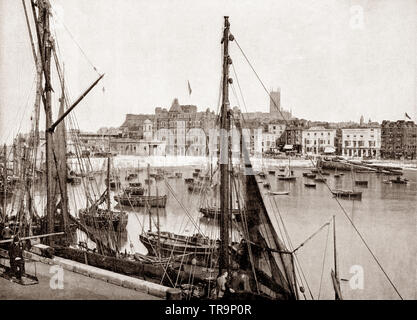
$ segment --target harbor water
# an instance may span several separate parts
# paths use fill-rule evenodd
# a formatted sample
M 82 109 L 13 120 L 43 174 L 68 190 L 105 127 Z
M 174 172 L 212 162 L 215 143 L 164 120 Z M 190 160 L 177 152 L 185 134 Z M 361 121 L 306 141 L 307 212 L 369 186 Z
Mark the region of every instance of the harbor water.
M 415 267 L 417 250 L 416 229 L 417 171 L 405 169 L 403 177 L 409 180 L 408 184 L 386 184 L 382 181 L 395 177 L 372 173 L 358 173 L 344 172 L 343 176 L 335 179 L 333 171 L 327 177 L 327 185 L 316 181 L 316 188 L 305 188 L 304 183 L 314 181 L 302 176 L 302 172 L 309 172 L 310 168 L 293 168 L 297 180 L 292 182 L 278 180 L 278 167 L 264 168 L 266 179 L 258 182 L 272 222 L 276 227 L 277 232 L 287 245 L 295 249 L 327 222 L 331 222 L 295 252 L 302 270 L 298 270 L 299 277 L 306 280 L 298 284 L 304 287 L 306 296 L 310 299 L 335 299 L 330 272 L 334 268 L 332 216 L 335 215 L 336 224 L 337 264 L 344 299 L 395 299 L 399 297 L 378 265 L 376 258 L 404 299 L 416 299 L 416 272 Z M 191 178 L 196 169 L 201 169 L 200 176 L 210 173 L 209 165 L 189 164 L 185 166 L 163 167 L 165 179 L 151 183 L 151 194 L 168 195 L 166 208 L 151 209 L 152 229 L 156 230 L 157 215 L 159 216 L 160 230 L 189 235 L 199 232 L 213 239 L 220 237 L 217 222 L 203 217 L 199 211 L 200 206 L 214 205 L 218 200 L 215 196 L 215 184 L 208 183 L 208 192 L 190 192 L 183 178 Z M 148 250 L 139 242 L 139 235 L 144 231 L 149 230 L 149 215 L 145 208 L 120 207 L 112 200 L 112 208 L 128 212 L 127 232 L 121 236 L 118 248 L 129 253 L 137 252 L 146 254 Z M 147 172 L 143 164 L 136 166 L 115 166 L 111 174 L 118 174 L 123 187 L 129 183 L 124 179 L 129 173 L 138 172 L 139 176 L 130 182 L 141 182 L 146 188 L 145 181 Z M 74 186 L 68 185 L 71 205 L 71 214 L 77 215 L 78 210 L 87 206 L 84 189 L 85 178 L 81 185 Z M 352 189 L 363 192 L 361 200 L 334 199 L 329 189 Z M 105 181 L 106 175 L 104 171 L 95 175 L 93 190 L 97 199 L 106 188 Z M 289 191 L 289 195 L 270 195 L 263 185 L 267 180 L 271 186 L 270 191 Z M 45 206 L 45 190 L 41 188 L 37 194 L 37 207 Z M 367 188 L 354 185 L 354 180 L 368 180 Z M 174 178 L 177 172 L 182 172 L 182 178 Z M 112 191 L 112 199 L 120 191 Z M 268 169 L 275 170 L 275 174 L 268 174 Z M 156 172 L 157 167 L 151 167 L 151 172 Z

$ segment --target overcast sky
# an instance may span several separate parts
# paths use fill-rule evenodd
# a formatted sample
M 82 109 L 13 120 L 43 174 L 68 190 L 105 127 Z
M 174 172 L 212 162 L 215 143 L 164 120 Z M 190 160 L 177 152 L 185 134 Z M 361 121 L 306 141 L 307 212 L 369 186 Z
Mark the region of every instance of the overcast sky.
M 221 68 L 221 49 L 220 42 L 224 15 L 230 15 L 231 30 L 268 88 L 281 87 L 282 106 L 300 118 L 329 121 L 358 121 L 362 113 L 366 120 L 403 119 L 405 111 L 415 120 L 417 115 L 416 106 L 416 60 L 417 0 L 328 0 L 214 1 L 156 0 L 152 1 L 130 0 L 51 0 L 56 18 L 55 29 L 72 101 L 98 77 L 91 64 L 107 75 L 104 79 L 75 110 L 80 129 L 92 132 L 103 126 L 121 126 L 126 113 L 153 113 L 156 106 L 168 107 L 176 96 L 182 104 L 196 104 L 200 110 L 217 109 Z M 1 142 L 22 127 L 28 126 L 34 98 L 34 64 L 21 1 L 0 0 L 0 134 Z M 243 92 L 248 111 L 269 111 L 269 99 L 241 55 L 235 43 L 231 43 L 231 54 Z M 192 96 L 188 96 L 187 81 L 192 85 Z M 59 89 L 55 84 L 54 102 L 58 99 Z M 231 91 L 232 106 L 237 104 Z

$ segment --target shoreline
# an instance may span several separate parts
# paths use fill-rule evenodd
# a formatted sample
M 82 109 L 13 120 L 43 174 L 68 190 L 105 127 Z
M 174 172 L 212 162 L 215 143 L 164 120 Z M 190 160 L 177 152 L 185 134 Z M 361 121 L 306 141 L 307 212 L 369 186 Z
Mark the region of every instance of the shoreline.
M 210 161 L 207 157 L 187 156 L 146 156 L 124 155 L 118 155 L 112 158 L 114 168 L 119 169 L 125 169 L 146 168 L 148 164 L 153 168 L 168 168 L 191 167 L 196 166 L 208 169 L 210 165 Z M 289 165 L 293 168 L 312 168 L 316 161 L 307 159 L 293 158 L 279 159 L 252 157 L 250 159 L 255 170 L 266 169 L 273 169 L 285 167 Z M 371 160 L 372 164 L 390 167 L 399 167 L 405 170 L 417 170 L 417 160 L 409 160 L 405 161 L 397 160 Z M 90 158 L 91 168 L 94 171 L 106 170 L 106 158 Z M 69 158 L 68 162 L 71 168 L 76 171 L 79 171 L 79 161 L 75 158 Z M 217 164 L 217 158 L 211 158 L 213 167 Z M 239 161 L 234 161 L 234 164 L 238 164 Z

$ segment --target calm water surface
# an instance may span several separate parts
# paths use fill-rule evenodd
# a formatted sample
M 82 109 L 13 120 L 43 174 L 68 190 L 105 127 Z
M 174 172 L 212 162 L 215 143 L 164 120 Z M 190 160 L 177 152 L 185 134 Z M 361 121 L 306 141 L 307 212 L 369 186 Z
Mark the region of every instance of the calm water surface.
M 417 171 L 405 170 L 403 176 L 411 181 L 407 185 L 383 184 L 382 180 L 390 177 L 374 174 L 355 174 L 355 180 L 369 180 L 368 188 L 354 187 L 363 192 L 362 201 L 338 200 L 345 211 L 345 215 L 337 202 L 331 195 L 325 184 L 317 183 L 316 189 L 305 188 L 304 184 L 309 179 L 302 177 L 302 173 L 309 170 L 294 169 L 297 182 L 279 182 L 276 175 L 266 175 L 273 191 L 290 190 L 289 196 L 270 196 L 260 183 L 260 188 L 272 221 L 281 237 L 282 227 L 279 222 L 282 218 L 293 247 L 297 247 L 335 215 L 336 219 L 338 266 L 340 277 L 345 280 L 341 282 L 344 299 L 398 299 L 396 293 L 350 223 L 348 217 L 360 232 L 403 297 L 407 299 L 416 299 L 416 212 L 417 188 Z M 199 228 L 206 236 L 217 238 L 219 233 L 216 223 L 202 218 L 198 211 L 199 207 L 207 203 L 206 197 L 199 194 L 188 192 L 184 178 L 192 177 L 192 173 L 196 167 L 166 168 L 168 177 L 176 172 L 183 172 L 182 178 L 155 182 L 151 186 L 151 193 L 155 194 L 157 186 L 159 195 L 168 194 L 167 209 L 158 209 L 161 230 L 185 234 L 195 234 Z M 330 271 L 333 266 L 333 251 L 332 230 L 326 227 L 296 252 L 308 285 L 304 283 L 307 294 L 310 290 L 315 299 L 334 299 L 334 294 L 331 282 Z M 149 215 L 141 208 L 134 209 L 123 207 L 122 210 L 129 212 L 127 231 L 121 238 L 120 247 L 128 252 L 140 252 L 146 254 L 146 249 L 137 238 L 143 229 L 149 230 Z M 82 186 L 69 186 L 69 194 L 73 213 L 84 207 L 86 202 Z M 332 174 L 326 177 L 330 188 L 352 189 L 352 174 L 346 171 L 341 178 L 335 179 Z M 363 269 L 363 289 L 352 289 L 348 280 L 352 278 L 354 265 Z M 104 190 L 104 175 L 96 175 L 95 189 L 97 194 Z M 128 184 L 125 180 L 126 170 L 119 170 L 122 185 Z M 146 176 L 146 170 L 140 172 L 138 180 L 143 183 Z M 41 206 L 44 201 L 43 192 L 38 196 L 38 202 Z M 152 217 L 156 223 L 156 209 L 152 209 Z M 218 202 L 216 198 L 210 197 L 209 203 Z M 169 190 L 167 183 L 173 191 L 175 196 Z M 199 167 L 204 172 L 208 172 L 203 167 Z M 116 203 L 111 205 L 118 208 Z

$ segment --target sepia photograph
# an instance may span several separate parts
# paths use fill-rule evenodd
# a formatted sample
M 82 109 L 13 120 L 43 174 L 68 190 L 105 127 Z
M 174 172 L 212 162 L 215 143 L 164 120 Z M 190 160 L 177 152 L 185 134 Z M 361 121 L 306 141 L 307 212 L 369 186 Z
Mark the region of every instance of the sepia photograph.
M 203 317 L 236 316 L 260 318 L 259 301 L 268 301 L 274 306 L 283 300 L 417 300 L 417 0 L 225 0 L 0 0 L 0 300 L 110 300 L 151 301 L 161 316 Z

